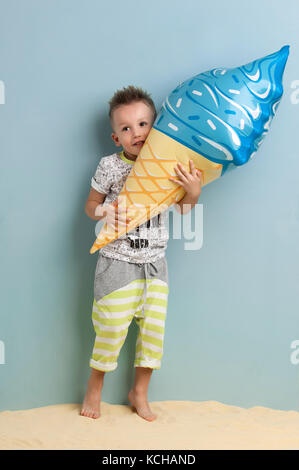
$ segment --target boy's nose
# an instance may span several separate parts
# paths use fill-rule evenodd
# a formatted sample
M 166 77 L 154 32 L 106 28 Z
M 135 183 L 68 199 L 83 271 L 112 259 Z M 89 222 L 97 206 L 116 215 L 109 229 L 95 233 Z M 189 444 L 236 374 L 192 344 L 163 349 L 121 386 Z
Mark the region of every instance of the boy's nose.
M 140 136 L 142 134 L 142 130 L 138 124 L 137 126 L 132 128 L 133 135 L 136 136 Z

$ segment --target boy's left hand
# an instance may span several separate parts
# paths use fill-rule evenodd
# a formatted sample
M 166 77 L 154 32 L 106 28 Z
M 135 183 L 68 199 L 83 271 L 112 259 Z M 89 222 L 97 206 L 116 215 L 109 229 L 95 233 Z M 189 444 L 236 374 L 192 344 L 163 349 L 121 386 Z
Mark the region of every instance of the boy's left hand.
M 168 178 L 182 186 L 188 195 L 196 200 L 197 200 L 200 194 L 201 190 L 201 172 L 195 168 L 193 160 L 189 160 L 190 169 L 190 173 L 188 173 L 180 162 L 178 163 L 177 167 L 174 167 L 177 173 L 180 180 L 177 180 L 173 178 Z

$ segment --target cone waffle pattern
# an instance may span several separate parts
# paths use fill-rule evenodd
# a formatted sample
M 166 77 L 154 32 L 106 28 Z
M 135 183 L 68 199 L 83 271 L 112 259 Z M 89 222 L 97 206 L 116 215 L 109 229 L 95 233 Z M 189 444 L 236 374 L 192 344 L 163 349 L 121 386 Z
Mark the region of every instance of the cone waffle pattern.
M 156 129 L 152 128 L 117 199 L 118 206 L 127 208 L 127 216 L 133 217 L 132 221 L 125 226 L 121 226 L 119 231 L 115 232 L 107 223 L 104 225 L 92 247 L 90 253 L 95 252 L 109 243 L 127 233 L 168 208 L 173 204 L 181 200 L 186 191 L 178 184 L 169 180 L 170 177 L 177 177 L 174 167 L 180 162 L 189 173 L 190 171 L 189 160 L 192 159 L 195 167 L 201 171 L 203 186 L 221 176 L 222 165 L 214 163 Z

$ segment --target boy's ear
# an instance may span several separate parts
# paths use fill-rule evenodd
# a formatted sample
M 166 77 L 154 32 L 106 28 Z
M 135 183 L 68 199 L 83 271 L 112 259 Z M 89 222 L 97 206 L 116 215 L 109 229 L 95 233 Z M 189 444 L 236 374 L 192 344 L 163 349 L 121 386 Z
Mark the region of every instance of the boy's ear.
M 112 139 L 117 146 L 120 146 L 121 144 L 120 145 L 119 140 L 116 134 L 112 133 L 111 136 Z

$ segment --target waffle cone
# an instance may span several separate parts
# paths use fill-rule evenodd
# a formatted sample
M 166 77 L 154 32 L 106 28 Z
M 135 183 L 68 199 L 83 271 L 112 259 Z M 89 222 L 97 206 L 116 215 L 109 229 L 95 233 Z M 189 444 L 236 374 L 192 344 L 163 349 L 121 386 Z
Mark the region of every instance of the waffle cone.
M 201 171 L 201 187 L 220 177 L 222 170 L 222 165 L 213 162 L 154 128 L 152 128 L 136 160 L 116 201 L 116 205 L 126 208 L 128 216 L 133 218 L 130 222 L 116 231 L 106 223 L 102 228 L 90 251 L 91 254 L 129 232 L 138 226 L 167 209 L 173 204 L 179 202 L 185 194 L 185 190 L 178 184 L 168 179 L 172 177 L 177 177 L 174 167 L 180 162 L 188 173 L 190 171 L 189 160 L 192 159 L 195 167 Z

